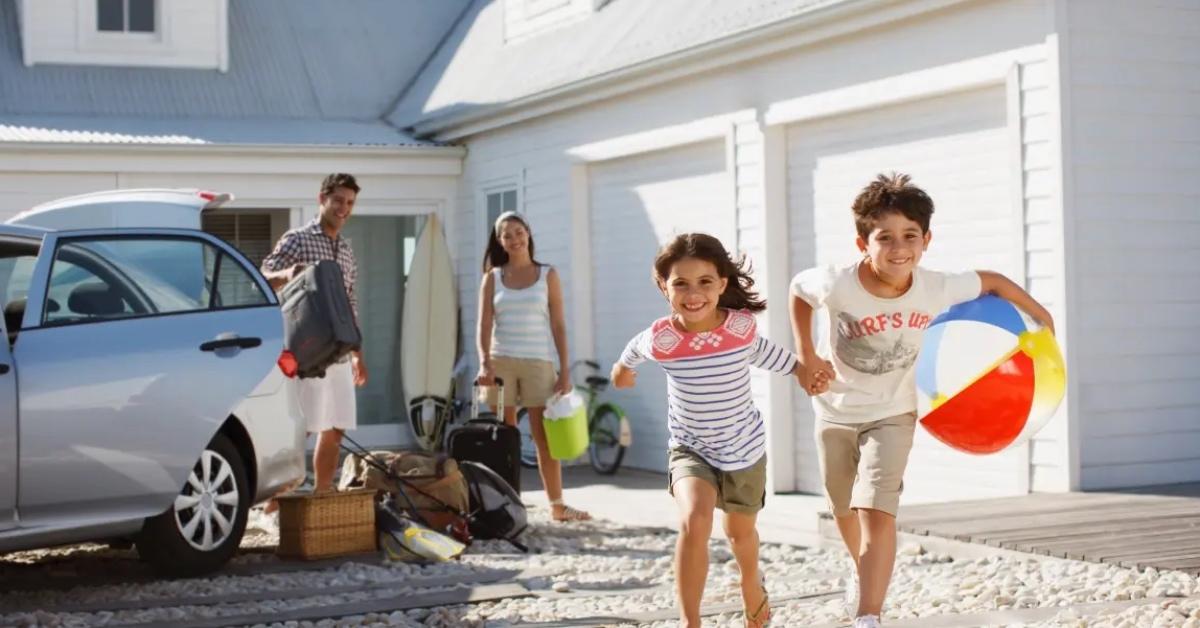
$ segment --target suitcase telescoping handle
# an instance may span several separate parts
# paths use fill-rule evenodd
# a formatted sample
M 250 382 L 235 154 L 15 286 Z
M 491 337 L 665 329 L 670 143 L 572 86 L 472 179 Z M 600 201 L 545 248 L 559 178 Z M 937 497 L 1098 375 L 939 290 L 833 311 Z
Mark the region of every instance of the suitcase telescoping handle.
M 502 421 L 505 394 L 504 382 L 502 378 L 498 377 L 494 377 L 494 386 L 497 387 L 497 400 L 496 415 L 499 420 Z M 471 399 L 471 408 L 470 419 L 477 419 L 479 416 L 479 390 L 482 386 L 477 380 L 473 384 Z

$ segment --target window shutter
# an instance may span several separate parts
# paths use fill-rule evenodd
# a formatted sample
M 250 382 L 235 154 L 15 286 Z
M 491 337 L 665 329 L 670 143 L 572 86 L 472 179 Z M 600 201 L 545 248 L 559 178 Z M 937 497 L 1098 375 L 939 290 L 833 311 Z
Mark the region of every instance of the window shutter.
M 271 239 L 271 215 L 266 213 L 235 213 L 203 212 L 202 217 L 202 230 L 223 239 L 237 248 L 256 266 L 261 266 L 262 261 L 271 251 L 273 243 Z

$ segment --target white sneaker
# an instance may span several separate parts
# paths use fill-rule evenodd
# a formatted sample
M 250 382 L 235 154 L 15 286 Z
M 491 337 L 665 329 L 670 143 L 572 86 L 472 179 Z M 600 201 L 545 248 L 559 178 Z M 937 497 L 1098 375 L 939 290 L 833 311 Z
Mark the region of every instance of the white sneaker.
M 855 628 L 881 628 L 881 623 L 879 617 L 875 615 L 864 615 L 855 618 L 853 626 Z
M 844 579 L 845 585 L 845 589 L 843 597 L 844 608 L 847 618 L 852 619 L 856 618 L 858 612 L 859 592 L 859 579 L 855 568 L 851 565 L 850 575 Z

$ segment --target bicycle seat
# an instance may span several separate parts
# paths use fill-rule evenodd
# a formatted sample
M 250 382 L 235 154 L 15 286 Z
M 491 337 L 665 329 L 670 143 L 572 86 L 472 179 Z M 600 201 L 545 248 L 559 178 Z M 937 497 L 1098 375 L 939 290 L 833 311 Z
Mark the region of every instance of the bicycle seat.
M 587 385 L 598 390 L 607 387 L 610 381 L 608 378 L 599 376 L 589 376 L 584 379 Z

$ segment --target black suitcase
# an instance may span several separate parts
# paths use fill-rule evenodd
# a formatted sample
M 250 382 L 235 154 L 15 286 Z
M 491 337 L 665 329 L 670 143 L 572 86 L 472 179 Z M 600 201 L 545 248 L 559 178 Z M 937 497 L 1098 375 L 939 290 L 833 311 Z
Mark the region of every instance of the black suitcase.
M 472 392 L 471 417 L 466 423 L 450 432 L 447 442 L 447 453 L 457 461 L 471 461 L 480 463 L 489 468 L 507 482 L 519 495 L 520 491 L 520 465 L 521 435 L 518 428 L 504 424 L 502 419 L 495 412 L 481 415 L 479 411 L 479 386 L 475 385 Z M 503 381 L 497 378 L 498 394 L 498 407 L 503 408 L 504 390 Z
M 295 358 L 298 366 L 297 375 L 302 378 L 323 377 L 327 368 L 361 345 L 361 335 L 354 318 L 339 265 L 334 260 L 322 260 L 305 268 L 301 273 L 282 288 L 280 298 L 284 321 L 285 347 Z

